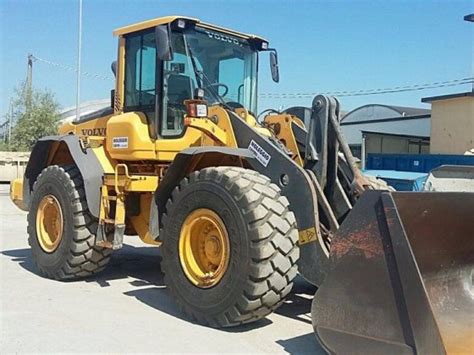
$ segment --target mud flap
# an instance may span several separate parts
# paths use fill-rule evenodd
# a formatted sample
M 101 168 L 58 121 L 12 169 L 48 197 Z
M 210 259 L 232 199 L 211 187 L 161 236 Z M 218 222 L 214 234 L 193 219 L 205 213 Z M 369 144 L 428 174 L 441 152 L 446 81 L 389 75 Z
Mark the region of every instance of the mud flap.
M 426 354 L 467 353 L 474 348 L 474 290 L 473 286 L 474 250 L 474 220 L 472 213 L 474 206 L 474 193 L 391 193 L 379 191 L 369 191 L 363 194 L 351 213 L 347 217 L 332 241 L 331 245 L 330 268 L 326 280 L 316 293 L 312 309 L 313 326 L 318 340 L 330 353 L 373 354 L 389 353 L 396 354 Z

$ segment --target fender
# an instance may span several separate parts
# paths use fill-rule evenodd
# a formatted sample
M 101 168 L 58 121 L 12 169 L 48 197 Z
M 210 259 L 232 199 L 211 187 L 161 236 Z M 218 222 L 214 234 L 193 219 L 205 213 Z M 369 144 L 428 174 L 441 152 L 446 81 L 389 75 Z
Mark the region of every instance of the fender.
M 241 166 L 242 162 L 239 159 L 243 159 L 249 163 L 255 159 L 254 154 L 249 149 L 222 147 L 217 147 L 209 146 L 207 147 L 198 147 L 188 148 L 177 154 L 155 192 L 154 197 L 150 206 L 150 218 L 149 231 L 153 238 L 158 239 L 159 235 L 159 221 L 161 218 L 161 213 L 165 210 L 166 203 L 174 188 L 180 183 L 180 181 L 192 171 L 215 165 L 209 164 L 198 164 L 205 157 L 208 162 L 211 161 L 219 162 L 220 159 L 226 158 L 230 158 L 233 164 L 225 164 L 232 165 Z M 214 166 L 220 166 L 218 163 Z
M 47 136 L 39 139 L 33 148 L 25 171 L 23 185 L 23 197 L 25 205 L 29 209 L 30 201 L 30 196 L 36 179 L 43 169 L 47 167 L 49 152 L 53 142 L 64 142 L 67 146 L 73 160 L 80 172 L 83 178 L 87 203 L 90 212 L 94 217 L 99 217 L 100 193 L 100 188 L 104 171 L 98 159 L 91 148 L 83 149 L 77 136 L 70 134 L 69 135 Z

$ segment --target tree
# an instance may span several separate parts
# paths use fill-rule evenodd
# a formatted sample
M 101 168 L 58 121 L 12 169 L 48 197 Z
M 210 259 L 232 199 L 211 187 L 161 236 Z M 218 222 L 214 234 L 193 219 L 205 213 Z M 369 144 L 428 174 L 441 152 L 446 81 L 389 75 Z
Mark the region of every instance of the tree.
M 54 96 L 49 90 L 24 89 L 16 88 L 16 97 L 13 102 L 12 119 L 15 124 L 12 133 L 12 140 L 10 145 L 10 149 L 16 151 L 30 151 L 38 139 L 44 136 L 57 134 L 58 122 L 60 118 L 59 109 L 59 105 Z

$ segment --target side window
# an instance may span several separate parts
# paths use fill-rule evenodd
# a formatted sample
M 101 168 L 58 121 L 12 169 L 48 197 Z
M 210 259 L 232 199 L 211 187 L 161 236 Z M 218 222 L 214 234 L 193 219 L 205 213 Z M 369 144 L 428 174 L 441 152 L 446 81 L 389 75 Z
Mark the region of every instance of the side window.
M 156 87 L 155 83 L 156 63 L 156 50 L 154 36 L 153 32 L 138 34 L 127 37 L 126 41 L 125 58 L 125 108 L 154 108 Z
M 192 98 L 194 90 L 197 86 L 191 62 L 186 50 L 182 33 L 172 33 L 172 40 L 174 52 L 173 61 L 168 61 L 164 63 L 163 80 L 163 92 L 161 130 L 161 135 L 165 137 L 178 136 L 182 134 L 184 126 L 184 117 L 186 113 L 186 109 L 184 104 L 184 100 Z

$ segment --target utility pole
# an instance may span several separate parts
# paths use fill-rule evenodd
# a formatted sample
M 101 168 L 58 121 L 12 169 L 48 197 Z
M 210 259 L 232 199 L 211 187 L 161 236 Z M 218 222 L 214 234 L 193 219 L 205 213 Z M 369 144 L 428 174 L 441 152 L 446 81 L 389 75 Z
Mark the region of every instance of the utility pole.
M 27 80 L 26 84 L 27 89 L 31 91 L 32 89 L 32 73 L 34 56 L 32 54 L 28 54 L 28 63 L 27 76 Z
M 80 88 L 81 84 L 80 80 L 81 72 L 81 63 L 82 41 L 82 0 L 79 0 L 79 7 L 78 30 L 78 43 L 77 66 L 77 80 L 76 103 L 76 120 L 79 120 L 80 116 Z
M 470 13 L 472 14 L 469 14 L 465 16 L 464 15 L 464 20 L 470 22 L 474 22 L 474 13 Z M 474 92 L 474 81 L 472 84 L 472 92 Z
M 11 141 L 12 121 L 13 115 L 13 111 L 12 102 L 10 98 L 9 107 L 9 111 L 8 116 L 9 114 L 8 121 L 8 146 L 10 149 Z
M 26 106 L 28 113 L 31 107 L 32 83 L 32 77 L 33 63 L 34 57 L 32 54 L 28 54 L 27 69 L 27 76 L 25 90 L 27 91 L 25 92 L 24 93 L 26 101 Z

